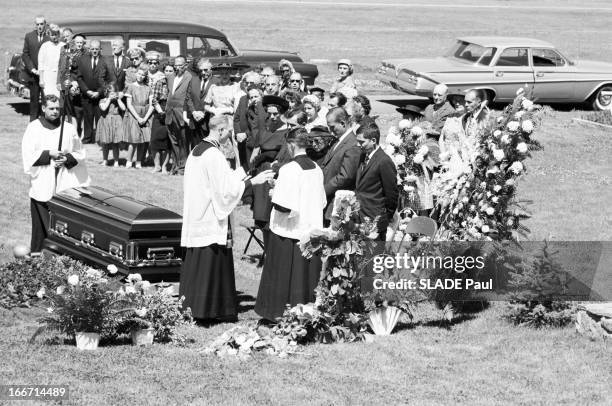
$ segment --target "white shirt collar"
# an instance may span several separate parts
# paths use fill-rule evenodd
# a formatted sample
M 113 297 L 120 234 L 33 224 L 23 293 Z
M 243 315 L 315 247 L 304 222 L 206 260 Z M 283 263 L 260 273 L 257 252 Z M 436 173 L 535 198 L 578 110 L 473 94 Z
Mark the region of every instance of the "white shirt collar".
M 347 135 L 353 131 L 353 130 L 352 126 L 351 128 L 348 128 L 346 132 L 340 137 L 334 147 L 335 150 L 340 144 L 347 136 Z
M 377 146 L 372 152 L 368 154 L 368 160 L 372 159 L 373 156 L 380 147 L 380 146 L 377 145 Z

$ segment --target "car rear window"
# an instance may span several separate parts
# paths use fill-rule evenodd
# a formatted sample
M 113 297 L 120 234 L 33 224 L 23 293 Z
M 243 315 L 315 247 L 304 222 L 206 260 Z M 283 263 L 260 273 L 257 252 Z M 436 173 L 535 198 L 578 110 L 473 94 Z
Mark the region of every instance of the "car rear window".
M 139 47 L 147 51 L 156 51 L 161 54 L 162 58 L 173 57 L 180 55 L 180 35 L 162 35 L 158 36 L 150 35 L 135 35 L 129 38 L 129 48 Z
M 483 47 L 483 46 L 465 41 L 457 41 L 457 42 L 446 55 L 449 56 L 472 63 L 477 63 L 483 65 L 489 65 L 493 56 L 497 49 L 493 47 Z
M 187 58 L 210 57 L 216 57 L 235 56 L 234 52 L 228 43 L 218 38 L 199 36 L 190 36 L 188 35 L 186 39 L 187 41 L 186 54 Z

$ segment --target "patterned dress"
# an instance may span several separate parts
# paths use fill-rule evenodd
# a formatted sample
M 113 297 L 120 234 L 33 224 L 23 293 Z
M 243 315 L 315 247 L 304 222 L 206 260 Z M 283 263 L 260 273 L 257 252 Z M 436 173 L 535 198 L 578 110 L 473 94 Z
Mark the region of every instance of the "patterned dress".
M 151 137 L 151 119 L 144 125 L 141 126 L 136 119 L 129 113 L 125 114 L 124 124 L 125 138 L 126 142 L 135 144 L 149 142 Z M 145 115 L 149 107 L 149 96 L 153 93 L 150 87 L 146 85 L 140 85 L 137 83 L 132 83 L 127 85 L 126 92 L 126 98 L 130 98 L 132 100 L 132 104 L 136 112 L 141 118 Z
M 96 142 L 101 145 L 104 144 L 110 144 L 119 143 L 125 141 L 124 136 L 124 114 L 119 108 L 116 100 L 113 100 L 106 111 L 101 112 L 101 116 L 98 122 L 96 134 Z

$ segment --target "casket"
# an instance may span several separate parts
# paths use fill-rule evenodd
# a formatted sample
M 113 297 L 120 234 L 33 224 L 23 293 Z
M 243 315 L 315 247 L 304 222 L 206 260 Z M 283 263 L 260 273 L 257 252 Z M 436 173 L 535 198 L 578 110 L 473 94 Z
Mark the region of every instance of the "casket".
M 180 245 L 182 218 L 179 214 L 126 196 L 116 194 L 98 187 L 70 189 L 57 194 L 48 202 L 50 217 L 48 237 L 44 243 L 45 250 L 53 253 L 67 255 L 104 269 L 110 264 L 115 264 L 121 273 L 140 273 L 144 279 L 152 281 L 178 281 L 184 253 Z

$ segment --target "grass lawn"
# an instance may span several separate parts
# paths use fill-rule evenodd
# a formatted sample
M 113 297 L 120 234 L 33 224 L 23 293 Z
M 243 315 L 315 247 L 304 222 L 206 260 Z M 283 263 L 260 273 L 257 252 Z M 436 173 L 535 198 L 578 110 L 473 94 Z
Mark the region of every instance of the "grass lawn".
M 305 346 L 304 355 L 287 359 L 259 356 L 246 363 L 203 355 L 197 351 L 232 325 L 224 324 L 185 331 L 193 341 L 183 348 L 163 344 L 141 349 L 125 345 L 105 347 L 93 353 L 81 353 L 72 345 L 43 345 L 40 338 L 34 346 L 25 343 L 36 328 L 36 310 L 0 311 L 0 384 L 69 384 L 72 404 L 249 404 L 253 403 L 290 404 L 594 404 L 608 404 L 612 396 L 612 350 L 609 344 L 588 341 L 570 329 L 536 330 L 512 327 L 500 319 L 503 305 L 498 303 L 477 314 L 457 320 L 450 328 L 439 327 L 441 312 L 427 306 L 418 309 L 416 323 L 373 343 Z M 550 10 L 520 9 L 534 4 L 526 1 L 474 1 L 470 4 L 500 5 L 506 8 L 452 8 L 417 6 L 368 6 L 356 1 L 350 5 L 294 3 L 184 1 L 184 8 L 156 0 L 145 3 L 135 1 L 103 2 L 67 0 L 53 10 L 47 2 L 16 3 L 5 9 L 5 23 L 0 28 L 0 51 L 19 50 L 25 31 L 31 29 L 35 9 L 51 19 L 74 17 L 128 14 L 154 18 L 162 8 L 167 19 L 183 18 L 189 8 L 189 20 L 220 28 L 241 47 L 297 50 L 307 59 L 348 57 L 357 63 L 358 77 L 370 93 L 388 91 L 375 82 L 373 73 L 380 58 L 440 54 L 456 36 L 486 34 L 535 36 L 556 43 L 570 55 L 612 61 L 612 56 L 600 51 L 612 47 L 606 18 L 611 12 L 591 7 L 608 7 L 603 1 L 537 2 Z M 554 111 L 535 135 L 546 147 L 527 162 L 528 172 L 520 186 L 520 197 L 532 200 L 533 218 L 528 221 L 534 241 L 549 237 L 557 241 L 612 241 L 611 176 L 612 139 L 608 130 L 586 127 L 572 121 L 582 111 Z M 20 142 L 28 119 L 0 96 L 0 158 L 4 164 L 0 210 L 0 261 L 10 261 L 14 244 L 29 244 L 30 230 L 28 184 L 21 165 Z M 182 208 L 182 178 L 161 176 L 144 171 L 100 167 L 101 153 L 96 146 L 86 146 L 93 184 L 180 212 Z M 259 319 L 252 309 L 261 271 L 254 264 L 241 258 L 247 232 L 237 232 L 234 250 L 237 286 L 241 293 L 241 324 Z M 321 84 L 328 87 L 333 77 L 333 64 L 321 64 Z M 400 118 L 394 114 L 382 114 L 378 120 L 384 132 Z M 239 222 L 247 222 L 251 215 L 247 207 L 237 208 Z M 586 4 L 583 11 L 562 9 Z

